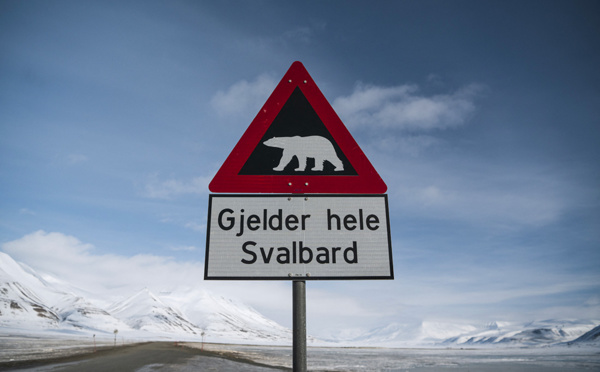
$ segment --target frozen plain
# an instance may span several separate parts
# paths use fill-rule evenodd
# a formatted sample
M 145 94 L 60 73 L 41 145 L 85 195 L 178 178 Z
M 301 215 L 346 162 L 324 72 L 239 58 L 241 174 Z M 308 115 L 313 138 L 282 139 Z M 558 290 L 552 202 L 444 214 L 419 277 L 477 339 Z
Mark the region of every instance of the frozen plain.
M 596 346 L 559 346 L 520 348 L 440 348 L 418 349 L 405 348 L 401 349 L 389 348 L 342 348 L 308 347 L 308 371 L 375 371 L 388 372 L 411 371 L 475 371 L 486 372 L 515 371 L 553 371 L 600 371 L 600 348 Z M 249 360 L 264 365 L 272 366 L 276 369 L 290 369 L 292 361 L 292 346 L 262 346 L 204 343 L 204 350 L 223 356 L 223 360 L 219 364 L 219 371 L 239 370 L 240 364 L 230 360 Z M 36 358 L 42 355 L 58 357 L 81 353 L 89 353 L 94 346 L 81 340 L 54 340 L 18 337 L 1 339 L 0 356 L 1 361 Z M 176 371 L 180 372 L 201 370 L 207 363 L 206 357 L 198 355 L 179 364 L 151 364 L 135 370 L 137 372 Z M 65 367 L 82 362 L 52 362 L 44 365 L 16 370 L 30 372 L 60 371 Z M 242 370 L 263 371 L 272 369 L 248 365 Z M 201 349 L 202 343 L 182 343 L 184 347 Z M 112 346 L 108 339 L 97 346 Z
M 308 348 L 307 364 L 310 371 L 375 371 L 388 372 L 411 371 L 472 371 L 489 372 L 512 371 L 575 371 L 600 371 L 600 347 L 553 346 L 551 347 L 519 348 L 502 348 L 444 349 L 440 348 L 424 349 L 360 348 Z M 237 356 L 263 364 L 291 368 L 291 348 L 256 346 L 206 344 L 205 350 L 233 353 Z

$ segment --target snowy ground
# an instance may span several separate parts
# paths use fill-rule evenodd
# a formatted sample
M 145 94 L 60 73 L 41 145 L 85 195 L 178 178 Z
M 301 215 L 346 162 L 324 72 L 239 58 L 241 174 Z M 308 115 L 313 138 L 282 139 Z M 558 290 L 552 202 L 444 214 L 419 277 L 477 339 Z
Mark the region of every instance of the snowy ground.
M 596 346 L 564 346 L 520 348 L 493 348 L 411 349 L 375 348 L 338 348 L 308 347 L 308 370 L 313 371 L 384 371 L 388 372 L 401 371 L 479 371 L 483 372 L 510 371 L 575 371 L 600 371 L 600 349 Z M 54 358 L 93 351 L 93 339 L 86 338 L 44 337 L 26 337 L 22 335 L 0 335 L 0 362 Z M 204 343 L 204 349 L 238 359 L 246 359 L 262 364 L 287 368 L 291 368 L 292 358 L 292 346 L 258 346 Z M 177 371 L 196 370 L 201 360 L 191 359 L 188 365 L 179 365 Z M 96 341 L 96 347 L 112 347 L 115 339 L 103 338 Z M 117 337 L 117 346 L 142 340 L 127 340 Z M 162 367 L 154 366 L 151 371 L 170 371 L 168 365 Z M 184 343 L 186 347 L 202 348 L 202 343 Z M 44 371 L 44 366 L 35 370 Z
M 576 347 L 558 346 L 556 347 L 530 348 L 490 348 L 468 349 L 398 349 L 376 348 L 308 348 L 307 364 L 310 371 L 384 371 L 388 372 L 403 371 L 437 371 L 441 370 L 493 372 L 505 371 L 557 371 L 600 371 L 600 349 L 596 347 Z M 205 344 L 205 350 L 226 353 L 232 353 L 241 358 L 253 360 L 258 363 L 291 368 L 292 352 L 290 347 L 275 347 L 211 344 Z M 185 344 L 192 347 L 200 347 L 200 344 Z
M 98 349 L 107 347 L 111 347 L 115 345 L 115 340 L 108 338 L 97 338 L 94 344 L 94 338 L 88 337 L 80 337 L 66 338 L 56 334 L 56 337 L 46 336 L 5 335 L 0 333 L 0 363 L 20 361 L 29 361 L 42 359 L 57 358 L 68 356 L 93 352 L 95 346 Z M 132 343 L 132 340 L 125 340 L 119 337 L 117 341 L 120 346 L 126 343 Z

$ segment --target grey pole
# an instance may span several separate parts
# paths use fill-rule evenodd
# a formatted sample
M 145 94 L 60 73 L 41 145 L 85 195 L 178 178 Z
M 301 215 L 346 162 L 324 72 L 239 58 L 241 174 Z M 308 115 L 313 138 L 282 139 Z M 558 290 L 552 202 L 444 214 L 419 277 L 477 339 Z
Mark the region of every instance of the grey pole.
M 305 281 L 293 281 L 293 372 L 306 372 L 307 370 L 306 335 L 306 296 Z

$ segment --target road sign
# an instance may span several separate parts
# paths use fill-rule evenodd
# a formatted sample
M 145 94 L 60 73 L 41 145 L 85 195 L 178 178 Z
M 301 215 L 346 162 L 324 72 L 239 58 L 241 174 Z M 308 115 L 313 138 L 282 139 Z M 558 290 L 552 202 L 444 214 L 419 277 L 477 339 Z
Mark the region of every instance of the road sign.
M 393 279 L 392 258 L 387 195 L 267 195 L 221 195 L 211 194 L 209 200 L 209 208 L 205 271 L 205 279 L 222 280 L 271 280 L 354 279 Z
M 208 188 L 213 192 L 242 193 L 339 193 L 380 194 L 386 191 L 387 187 L 301 63 L 295 61 L 291 66 L 214 177 Z

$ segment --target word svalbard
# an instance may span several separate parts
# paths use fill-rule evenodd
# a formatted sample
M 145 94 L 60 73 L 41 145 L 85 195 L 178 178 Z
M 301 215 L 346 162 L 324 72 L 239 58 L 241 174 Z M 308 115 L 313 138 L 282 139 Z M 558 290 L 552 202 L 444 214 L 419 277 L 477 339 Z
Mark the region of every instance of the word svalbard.
M 351 246 L 342 250 L 342 247 L 318 247 L 313 249 L 301 242 L 292 241 L 291 247 L 268 247 L 257 247 L 257 243 L 253 241 L 247 241 L 242 246 L 243 252 L 249 256 L 240 260 L 245 264 L 253 264 L 259 261 L 257 252 L 259 251 L 263 264 L 270 264 L 275 251 L 276 255 L 275 261 L 280 264 L 308 264 L 312 262 L 314 258 L 317 263 L 322 264 L 336 264 L 338 261 L 338 257 L 348 264 L 354 264 L 358 263 L 357 242 L 353 241 Z

